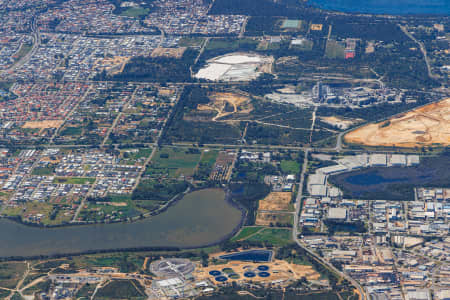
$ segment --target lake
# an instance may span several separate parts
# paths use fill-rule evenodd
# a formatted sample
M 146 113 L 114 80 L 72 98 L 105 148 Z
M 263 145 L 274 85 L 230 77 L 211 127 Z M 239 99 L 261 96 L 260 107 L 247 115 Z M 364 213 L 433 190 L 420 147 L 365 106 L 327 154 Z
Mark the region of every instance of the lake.
M 197 247 L 217 242 L 229 234 L 240 225 L 242 215 L 240 210 L 234 207 L 225 200 L 225 192 L 221 189 L 205 189 L 190 193 L 162 214 L 132 223 L 123 223 L 75 226 L 56 228 L 40 228 L 27 226 L 5 219 L 0 219 L 0 257 L 15 256 L 26 256 L 78 253 L 93 250 L 109 250 L 121 248 L 160 247 Z
M 422 157 L 420 165 L 413 167 L 376 167 L 330 176 L 328 181 L 334 185 L 342 189 L 346 198 L 372 200 L 376 199 L 393 200 L 414 200 L 413 188 L 420 186 L 450 187 L 450 153 L 444 153 L 443 155 L 434 157 Z
M 375 14 L 405 15 L 410 14 L 441 14 L 450 15 L 450 1 L 446 0 L 310 0 L 310 3 L 323 9 L 345 12 L 355 12 Z

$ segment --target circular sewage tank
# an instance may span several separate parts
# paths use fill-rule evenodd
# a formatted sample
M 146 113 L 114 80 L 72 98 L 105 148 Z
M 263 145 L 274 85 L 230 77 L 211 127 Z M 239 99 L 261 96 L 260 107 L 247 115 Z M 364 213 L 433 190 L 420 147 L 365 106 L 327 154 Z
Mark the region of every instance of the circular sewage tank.
M 256 268 L 260 271 L 268 271 L 269 269 L 269 267 L 265 265 L 261 265 Z
M 258 275 L 259 277 L 263 277 L 263 278 L 271 276 L 270 275 L 270 273 L 266 272 L 259 272 Z
M 244 276 L 248 278 L 252 278 L 256 276 L 257 275 L 253 272 L 246 272 L 245 271 Z
M 217 276 L 221 275 L 221 272 L 216 270 L 213 270 L 209 272 L 209 274 L 216 277 Z
M 228 278 L 224 276 L 217 276 L 219 277 L 215 277 L 215 280 L 218 282 L 224 282 L 228 280 Z
M 240 276 L 238 274 L 234 273 L 230 274 L 227 276 L 231 279 L 235 279 L 235 280 L 240 278 Z

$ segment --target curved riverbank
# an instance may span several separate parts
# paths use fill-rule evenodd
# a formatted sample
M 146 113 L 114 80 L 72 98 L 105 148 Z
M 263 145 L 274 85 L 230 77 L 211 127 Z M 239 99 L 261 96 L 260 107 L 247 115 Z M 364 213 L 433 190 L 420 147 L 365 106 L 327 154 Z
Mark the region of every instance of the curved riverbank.
M 242 224 L 245 213 L 230 202 L 223 189 L 205 189 L 192 192 L 184 196 L 182 200 L 178 201 L 166 211 L 154 217 L 130 223 L 122 223 L 87 225 L 53 228 L 45 228 L 31 227 L 4 219 L 0 220 L 0 241 L 3 245 L 0 249 L 0 257 L 18 257 L 57 256 L 85 253 L 106 252 L 113 251 L 171 249 L 176 250 L 203 247 L 221 242 L 237 231 Z
M 384 15 L 446 15 L 450 14 L 450 5 L 447 0 L 397 0 L 393 1 L 389 0 L 309 0 L 309 4 L 326 10 L 350 13 L 377 14 Z

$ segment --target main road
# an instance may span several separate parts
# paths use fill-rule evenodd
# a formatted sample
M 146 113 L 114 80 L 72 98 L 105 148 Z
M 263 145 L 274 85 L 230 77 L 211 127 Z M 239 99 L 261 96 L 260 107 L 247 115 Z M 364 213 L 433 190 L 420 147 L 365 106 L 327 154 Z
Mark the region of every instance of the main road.
M 298 237 L 299 234 L 298 229 L 300 211 L 301 207 L 301 203 L 303 196 L 303 190 L 305 178 L 308 167 L 309 158 L 308 157 L 311 149 L 306 148 L 304 152 L 304 159 L 302 169 L 299 182 L 298 192 L 296 200 L 295 207 L 294 221 L 292 233 L 293 234 L 292 238 L 297 244 L 297 245 L 303 249 L 317 260 L 336 273 L 350 282 L 353 286 L 357 288 L 363 300 L 367 300 L 366 294 L 364 290 L 359 283 L 347 274 L 341 271 L 336 268 L 330 263 L 308 248 Z
M 39 30 L 37 24 L 37 20 L 38 19 L 34 18 L 31 25 L 31 29 L 33 36 L 33 44 L 32 48 L 26 55 L 21 58 L 16 62 L 9 68 L 2 71 L 1 73 L 5 74 L 16 70 L 22 66 L 29 61 L 40 45 L 41 43 L 41 39 Z

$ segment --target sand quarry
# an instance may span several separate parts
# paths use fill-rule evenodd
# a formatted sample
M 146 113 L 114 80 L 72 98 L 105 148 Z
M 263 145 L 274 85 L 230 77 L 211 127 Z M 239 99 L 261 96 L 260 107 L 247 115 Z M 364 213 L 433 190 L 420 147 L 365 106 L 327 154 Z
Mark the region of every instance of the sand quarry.
M 250 113 L 253 109 L 253 108 L 250 102 L 250 98 L 236 93 L 226 92 L 219 92 L 215 93 L 211 93 L 208 97 L 212 101 L 205 105 L 200 104 L 197 108 L 199 110 L 212 110 L 217 112 L 217 115 L 211 120 L 215 121 L 226 116 L 236 113 Z M 232 111 L 226 109 L 227 104 L 232 107 Z
M 433 103 L 406 113 L 397 116 L 392 118 L 388 121 L 367 125 L 351 132 L 344 137 L 346 143 L 359 144 L 370 146 L 384 146 L 407 147 L 436 146 L 450 146 L 450 97 L 437 103 Z

